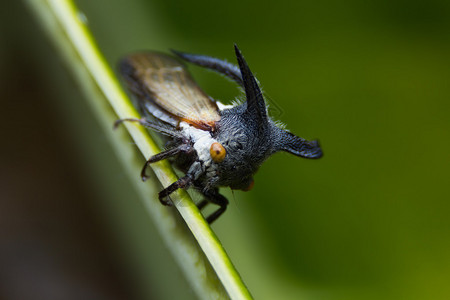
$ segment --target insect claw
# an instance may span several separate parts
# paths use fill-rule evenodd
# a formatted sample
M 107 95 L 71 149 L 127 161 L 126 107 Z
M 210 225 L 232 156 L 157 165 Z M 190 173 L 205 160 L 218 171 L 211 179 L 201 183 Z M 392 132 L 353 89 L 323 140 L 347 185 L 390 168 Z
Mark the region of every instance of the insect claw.
M 120 120 L 116 120 L 113 125 L 113 130 L 116 130 L 119 126 L 122 122 L 123 123 L 124 120 L 122 119 L 118 119 Z
M 165 197 L 160 197 L 159 199 L 162 205 L 167 206 L 173 206 L 173 202 L 171 198 L 169 197 L 171 196 L 167 196 L 164 198 Z
M 148 179 L 151 177 L 146 174 L 147 167 L 151 164 L 149 163 L 151 163 L 149 159 L 144 165 L 141 171 L 141 180 L 144 182 Z

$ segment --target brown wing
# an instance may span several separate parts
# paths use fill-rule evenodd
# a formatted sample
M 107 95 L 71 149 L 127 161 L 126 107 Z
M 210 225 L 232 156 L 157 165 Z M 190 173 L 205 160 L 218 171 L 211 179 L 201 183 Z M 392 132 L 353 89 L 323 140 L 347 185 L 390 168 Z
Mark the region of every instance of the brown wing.
M 147 110 L 156 117 L 166 121 L 164 118 L 164 112 L 170 115 L 165 117 L 173 120 L 184 121 L 204 130 L 214 130 L 215 123 L 220 117 L 216 103 L 210 99 L 206 93 L 196 84 L 184 65 L 168 55 L 156 52 L 149 52 L 130 55 L 122 60 L 120 66 L 120 70 L 130 88 L 137 96 L 139 101 L 145 101 L 149 103 L 142 103 Z

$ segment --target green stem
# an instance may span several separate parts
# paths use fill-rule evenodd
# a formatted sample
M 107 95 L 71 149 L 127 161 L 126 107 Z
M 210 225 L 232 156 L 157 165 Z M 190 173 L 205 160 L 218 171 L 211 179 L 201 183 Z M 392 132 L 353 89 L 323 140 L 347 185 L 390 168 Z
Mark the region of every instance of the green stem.
M 177 222 L 175 216 L 167 212 L 169 208 L 161 206 L 156 199 L 148 200 L 149 195 L 145 193 L 146 189 L 138 187 L 144 203 L 170 250 L 199 297 L 203 299 L 222 298 L 227 296 L 233 299 L 251 299 L 251 296 L 218 239 L 186 192 L 182 191 L 175 193 L 172 198 L 177 209 L 192 233 L 182 229 L 183 223 Z M 89 100 L 109 137 L 113 120 L 119 118 L 139 118 L 138 114 L 128 98 L 123 91 L 114 74 L 99 50 L 91 33 L 85 23 L 85 19 L 72 1 L 68 0 L 26 0 L 61 53 L 82 87 L 89 95 Z M 160 151 L 145 129 L 129 122 L 124 125 L 144 157 L 149 157 Z M 162 186 L 167 186 L 177 179 L 170 166 L 167 162 L 152 163 L 152 168 Z M 119 154 L 127 153 L 123 141 L 119 140 L 120 134 L 110 138 L 115 149 Z M 120 158 L 126 170 L 133 165 L 130 156 Z M 116 115 L 105 109 L 105 103 L 109 103 Z M 134 168 L 128 172 L 138 174 L 138 169 Z M 191 238 L 193 234 L 196 241 Z

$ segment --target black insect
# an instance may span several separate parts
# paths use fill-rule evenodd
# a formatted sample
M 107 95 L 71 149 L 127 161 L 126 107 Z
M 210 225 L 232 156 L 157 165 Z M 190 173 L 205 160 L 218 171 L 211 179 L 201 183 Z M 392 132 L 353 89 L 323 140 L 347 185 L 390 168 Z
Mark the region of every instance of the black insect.
M 159 199 L 163 205 L 172 205 L 169 195 L 180 188 L 185 189 L 193 187 L 199 190 L 206 198 L 197 205 L 201 209 L 210 202 L 221 206 L 206 219 L 210 224 L 225 211 L 229 201 L 217 189 L 223 187 L 247 191 L 253 187 L 253 175 L 268 157 L 278 151 L 284 151 L 306 158 L 321 158 L 322 152 L 317 141 L 307 141 L 281 128 L 268 116 L 265 101 L 257 82 L 237 46 L 234 47 L 239 67 L 225 61 L 206 56 L 190 54 L 173 51 L 180 58 L 195 64 L 218 72 L 237 82 L 245 91 L 246 101 L 238 105 L 226 106 L 208 96 L 194 81 L 184 65 L 173 57 L 157 52 L 147 52 L 134 54 L 126 57 L 120 62 L 120 71 L 128 87 L 135 97 L 139 109 L 144 117 L 140 119 L 124 119 L 119 121 L 135 121 L 168 137 L 166 150 L 149 158 L 142 171 L 141 176 L 144 181 L 147 177 L 145 172 L 148 165 L 163 159 L 171 158 L 175 166 L 186 175 L 159 192 Z

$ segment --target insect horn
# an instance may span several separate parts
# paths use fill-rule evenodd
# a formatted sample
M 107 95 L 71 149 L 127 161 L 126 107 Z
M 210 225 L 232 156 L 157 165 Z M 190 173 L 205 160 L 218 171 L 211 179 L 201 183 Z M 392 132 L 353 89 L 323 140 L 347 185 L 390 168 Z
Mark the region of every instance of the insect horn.
M 247 101 L 247 112 L 252 116 L 257 116 L 258 120 L 259 126 L 264 128 L 268 126 L 268 120 L 265 102 L 261 91 L 257 82 L 245 60 L 236 44 L 234 46 L 237 59 L 242 76 L 242 79 Z
M 274 147 L 276 151 L 285 151 L 300 157 L 312 159 L 316 159 L 322 157 L 323 153 L 318 141 L 317 140 L 309 141 L 299 137 L 281 128 L 276 128 L 279 130 L 276 134 L 276 141 Z

